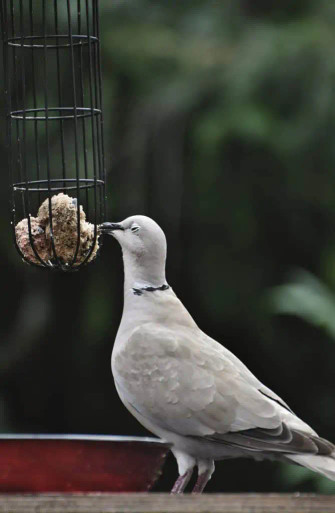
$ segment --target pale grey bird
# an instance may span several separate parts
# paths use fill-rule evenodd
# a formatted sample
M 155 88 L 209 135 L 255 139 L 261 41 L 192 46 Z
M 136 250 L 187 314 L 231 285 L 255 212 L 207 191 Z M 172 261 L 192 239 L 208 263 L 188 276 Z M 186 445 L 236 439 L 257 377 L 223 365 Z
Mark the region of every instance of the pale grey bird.
M 112 370 L 117 391 L 126 408 L 149 430 L 170 444 L 178 465 L 179 475 L 172 489 L 172 493 L 182 493 L 191 477 L 194 467 L 198 466 L 198 477 L 193 492 L 202 492 L 214 470 L 214 460 L 239 457 L 252 457 L 256 459 L 275 459 L 299 464 L 335 480 L 335 448 L 333 444 L 321 438 L 306 424 L 295 415 L 283 400 L 259 381 L 238 358 L 220 344 L 202 332 L 166 281 L 165 272 L 166 250 L 166 238 L 160 227 L 150 218 L 138 215 L 128 218 L 120 223 L 103 223 L 101 230 L 114 236 L 121 245 L 124 264 L 124 308 L 112 355 Z

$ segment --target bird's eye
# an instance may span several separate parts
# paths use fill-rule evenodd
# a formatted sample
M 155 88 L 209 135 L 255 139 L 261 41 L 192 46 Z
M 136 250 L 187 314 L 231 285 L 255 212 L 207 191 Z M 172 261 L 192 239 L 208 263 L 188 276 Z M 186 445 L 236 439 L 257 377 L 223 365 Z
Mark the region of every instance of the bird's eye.
M 134 233 L 139 231 L 140 229 L 141 228 L 137 225 L 133 225 L 131 228 L 131 232 L 132 232 Z

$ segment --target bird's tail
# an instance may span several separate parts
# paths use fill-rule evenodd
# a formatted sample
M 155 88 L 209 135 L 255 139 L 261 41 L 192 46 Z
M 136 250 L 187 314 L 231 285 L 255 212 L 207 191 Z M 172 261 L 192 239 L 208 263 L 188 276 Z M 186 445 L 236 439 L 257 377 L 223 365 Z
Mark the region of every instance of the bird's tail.
M 307 468 L 311 470 L 319 473 L 334 481 L 335 481 L 335 451 L 328 456 L 318 455 L 303 454 L 295 455 L 294 454 L 285 456 L 287 459 Z

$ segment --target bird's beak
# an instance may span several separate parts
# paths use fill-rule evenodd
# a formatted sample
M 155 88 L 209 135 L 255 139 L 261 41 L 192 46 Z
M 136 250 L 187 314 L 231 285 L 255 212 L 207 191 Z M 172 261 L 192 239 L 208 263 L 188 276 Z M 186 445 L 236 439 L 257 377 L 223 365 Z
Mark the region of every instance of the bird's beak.
M 101 233 L 112 234 L 113 234 L 113 232 L 117 230 L 121 230 L 123 231 L 124 229 L 122 225 L 118 223 L 105 222 L 100 225 L 99 228 L 101 232 Z

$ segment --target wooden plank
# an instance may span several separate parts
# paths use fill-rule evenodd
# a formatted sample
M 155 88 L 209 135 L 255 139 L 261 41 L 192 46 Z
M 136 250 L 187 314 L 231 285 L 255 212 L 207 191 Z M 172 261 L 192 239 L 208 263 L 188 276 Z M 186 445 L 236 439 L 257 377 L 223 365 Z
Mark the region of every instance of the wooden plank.
M 0 495 L 0 513 L 335 513 L 335 496 L 300 494 L 291 495 L 281 494 L 213 494 L 173 496 L 166 494 L 57 494 L 33 495 L 29 494 L 7 495 Z

